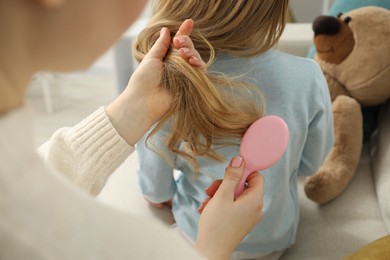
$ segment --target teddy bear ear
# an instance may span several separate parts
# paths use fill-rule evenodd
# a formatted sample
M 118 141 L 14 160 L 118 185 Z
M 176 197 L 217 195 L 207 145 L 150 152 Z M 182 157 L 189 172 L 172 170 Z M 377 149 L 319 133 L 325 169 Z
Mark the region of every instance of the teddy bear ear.
M 344 20 L 344 21 L 347 25 L 350 21 L 351 23 L 352 18 L 349 16 L 347 16 Z
M 337 14 L 337 18 L 339 18 L 344 14 L 341 12 Z

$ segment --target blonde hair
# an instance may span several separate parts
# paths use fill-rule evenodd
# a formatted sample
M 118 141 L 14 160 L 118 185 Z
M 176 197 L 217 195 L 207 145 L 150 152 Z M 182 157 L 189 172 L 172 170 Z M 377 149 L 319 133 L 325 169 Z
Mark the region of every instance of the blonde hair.
M 147 139 L 161 129 L 166 122 L 170 119 L 170 132 L 166 139 L 167 149 L 188 159 L 196 173 L 199 169 L 195 156 L 205 156 L 220 161 L 224 159 L 211 149 L 211 145 L 234 145 L 230 140 L 241 138 L 249 126 L 263 115 L 263 104 L 261 94 L 256 87 L 244 81 L 242 77 L 235 77 L 209 72 L 205 69 L 193 67 L 186 61 L 179 57 L 174 48 L 170 48 L 165 58 L 161 83 L 162 87 L 172 94 L 173 98 L 172 106 L 149 135 Z M 194 20 L 195 26 L 191 36 L 194 46 L 209 66 L 214 62 L 215 56 L 221 53 L 242 57 L 254 56 L 265 52 L 276 44 L 285 26 L 288 6 L 288 0 L 210 0 L 206 1 L 196 0 L 155 0 L 153 14 L 150 23 L 140 34 L 135 44 L 133 52 L 136 59 L 140 62 L 157 39 L 161 28 L 166 26 L 174 37 L 183 20 L 190 18 Z M 190 145 L 190 152 L 181 150 L 176 146 L 183 141 Z

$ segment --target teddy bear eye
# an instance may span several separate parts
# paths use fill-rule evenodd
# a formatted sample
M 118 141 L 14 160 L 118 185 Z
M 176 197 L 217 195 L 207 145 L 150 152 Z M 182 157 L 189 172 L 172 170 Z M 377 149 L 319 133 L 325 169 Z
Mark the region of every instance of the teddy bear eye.
M 340 18 L 343 14 L 341 11 L 339 14 L 338 12 L 337 18 Z
M 344 21 L 347 25 L 352 19 L 351 17 L 347 16 L 344 20 Z

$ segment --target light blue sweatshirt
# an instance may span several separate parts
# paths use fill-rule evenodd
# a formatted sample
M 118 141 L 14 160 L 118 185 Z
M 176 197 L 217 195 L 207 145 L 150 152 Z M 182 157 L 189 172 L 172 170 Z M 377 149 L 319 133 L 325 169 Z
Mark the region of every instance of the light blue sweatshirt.
M 289 145 L 281 160 L 269 169 L 262 171 L 265 181 L 263 219 L 243 240 L 235 250 L 239 251 L 268 253 L 286 249 L 294 243 L 299 220 L 299 207 L 297 189 L 297 177 L 314 174 L 323 161 L 333 144 L 333 121 L 330 98 L 326 82 L 322 72 L 317 64 L 311 60 L 290 55 L 275 50 L 271 50 L 266 53 L 254 58 L 240 58 L 223 55 L 219 56 L 210 70 L 218 71 L 231 75 L 247 74 L 246 78 L 260 88 L 265 97 L 265 115 L 278 115 L 286 121 L 290 132 Z M 229 163 L 230 159 L 239 154 L 239 147 L 226 147 L 217 151 L 227 159 L 224 163 L 218 163 L 209 159 L 198 158 L 201 168 L 201 173 L 199 177 L 195 177 L 188 162 L 184 159 L 167 152 L 163 144 L 164 129 L 150 139 L 154 147 L 160 152 L 165 152 L 174 163 L 174 167 L 179 173 L 179 178 L 174 178 L 173 169 L 164 158 L 145 147 L 143 138 L 137 145 L 139 160 L 138 179 L 140 188 L 147 199 L 156 203 L 162 202 L 173 199 L 173 214 L 178 225 L 184 233 L 196 241 L 199 216 L 197 209 L 206 197 L 205 190 L 214 180 L 223 178 L 224 172 Z

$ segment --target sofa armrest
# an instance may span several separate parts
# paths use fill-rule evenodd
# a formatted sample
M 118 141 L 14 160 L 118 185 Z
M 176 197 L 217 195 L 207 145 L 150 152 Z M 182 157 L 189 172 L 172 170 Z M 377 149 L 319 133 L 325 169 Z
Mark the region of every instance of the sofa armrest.
M 390 101 L 387 101 L 387 103 L 383 105 L 379 118 L 378 130 L 373 136 L 371 140 L 371 166 L 373 171 L 375 186 L 379 204 L 387 230 L 390 234 Z
M 313 41 L 313 32 L 311 23 L 287 23 L 284 31 L 282 35 L 276 48 L 284 52 L 297 56 L 306 57 L 308 53 L 310 46 Z

